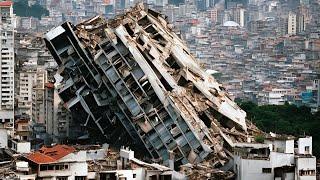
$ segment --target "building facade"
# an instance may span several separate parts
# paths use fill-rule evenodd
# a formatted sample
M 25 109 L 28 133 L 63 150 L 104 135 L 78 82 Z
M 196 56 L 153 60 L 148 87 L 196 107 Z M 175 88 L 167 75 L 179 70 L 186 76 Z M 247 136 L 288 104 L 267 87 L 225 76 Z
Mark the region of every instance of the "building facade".
M 14 106 L 14 40 L 15 20 L 15 16 L 13 13 L 13 3 L 10 1 L 2 1 L 0 4 L 0 8 L 1 24 L 0 29 L 1 33 L 0 38 L 0 51 L 1 49 L 0 58 L 1 63 L 0 68 L 1 71 L 0 76 L 1 76 L 0 81 L 0 121 L 5 128 L 12 128 L 14 119 L 14 110 L 13 112 Z
M 290 12 L 288 16 L 288 34 L 291 35 L 295 35 L 297 31 L 297 19 L 296 21 L 297 17 L 296 14 L 292 12 Z
M 296 139 L 287 137 L 272 136 L 264 140 L 264 143 L 259 144 L 240 143 L 235 146 L 234 169 L 237 175 L 237 180 L 255 179 L 266 180 L 311 180 L 316 180 L 316 157 L 312 155 L 312 137 L 305 137 Z

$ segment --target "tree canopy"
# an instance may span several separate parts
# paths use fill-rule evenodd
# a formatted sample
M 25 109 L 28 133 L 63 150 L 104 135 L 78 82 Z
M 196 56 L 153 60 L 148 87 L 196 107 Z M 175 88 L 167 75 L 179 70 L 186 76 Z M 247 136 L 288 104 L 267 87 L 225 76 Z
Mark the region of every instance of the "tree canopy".
M 14 2 L 13 7 L 14 12 L 17 16 L 26 17 L 34 17 L 40 19 L 41 17 L 41 16 L 45 15 L 45 16 L 49 15 L 49 11 L 41 6 L 42 5 L 37 4 L 37 3 L 31 6 L 28 6 L 28 1 L 26 0 L 19 0 Z
M 304 106 L 298 107 L 287 103 L 284 105 L 267 105 L 259 106 L 251 102 L 240 102 L 239 104 L 241 108 L 247 112 L 248 119 L 255 123 L 260 129 L 266 132 L 272 132 L 282 134 L 288 134 L 292 135 L 297 136 L 309 135 L 313 137 L 313 154 L 320 157 L 320 134 L 318 130 L 320 126 L 320 111 L 312 115 L 310 108 Z

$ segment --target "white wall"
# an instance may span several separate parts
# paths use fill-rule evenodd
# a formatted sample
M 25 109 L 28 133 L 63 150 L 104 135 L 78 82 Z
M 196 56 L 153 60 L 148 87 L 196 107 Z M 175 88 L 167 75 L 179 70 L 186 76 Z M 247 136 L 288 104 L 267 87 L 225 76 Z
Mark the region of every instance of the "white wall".
M 75 152 L 68 155 L 59 160 L 58 162 L 72 162 L 69 164 L 69 168 L 72 177 L 68 178 L 74 179 L 74 176 L 87 176 L 88 174 L 88 166 L 86 162 L 86 151 L 77 151 L 79 152 Z
M 308 146 L 309 146 L 309 154 L 312 154 L 312 137 L 306 137 L 304 138 L 299 138 L 297 142 L 298 142 L 298 154 L 306 154 L 305 151 L 305 147 Z
M 270 180 L 274 179 L 274 169 L 275 167 L 279 167 L 287 165 L 289 166 L 293 164 L 294 164 L 294 154 L 287 154 L 283 153 L 271 152 L 269 158 L 270 156 L 270 160 L 247 159 L 242 159 L 238 156 L 234 156 L 234 163 L 235 161 L 234 169 L 237 174 L 237 180 L 266 180 Z M 264 173 L 262 172 L 262 168 L 272 168 L 272 169 L 271 173 Z
M 265 143 L 268 144 L 272 144 L 273 146 L 273 150 L 271 151 L 277 152 L 288 153 L 292 153 L 293 155 L 294 151 L 294 140 L 266 140 Z
M 36 174 L 29 175 L 25 175 L 19 174 L 17 175 L 19 179 L 20 180 L 35 180 L 36 178 Z
M 126 159 L 130 159 L 129 160 L 134 158 L 134 151 L 123 149 L 121 149 L 120 152 L 120 157 L 122 157 Z
M 7 130 L 5 129 L 1 129 L 0 127 L 0 148 L 4 148 L 8 147 L 8 137 Z
M 106 156 L 106 149 L 98 149 L 96 150 L 90 150 L 86 151 L 86 159 L 87 161 L 96 160 L 104 160 Z
M 286 148 L 285 153 L 292 153 L 293 155 L 294 151 L 294 140 L 287 140 L 286 143 Z
M 58 171 L 54 170 L 50 170 L 46 171 L 39 171 L 38 176 L 39 177 L 44 177 L 44 179 L 47 178 L 51 179 L 55 179 L 56 176 L 71 176 L 72 174 L 70 170 L 62 170 L 60 171 L 56 170 Z
M 65 170 L 58 170 L 44 171 L 40 171 L 39 176 L 42 177 L 49 177 L 54 176 L 52 177 L 61 176 L 68 176 L 68 179 L 70 180 L 74 180 L 75 178 L 75 176 L 87 176 L 88 174 L 88 166 L 86 162 L 86 151 L 80 151 L 78 152 L 72 153 L 62 158 L 58 161 L 55 163 L 67 164 L 69 165 L 69 169 Z
M 74 179 L 74 176 L 87 176 L 88 174 L 88 166 L 86 162 L 80 162 L 82 163 L 77 162 L 79 163 L 71 163 L 70 166 L 70 170 L 73 177 L 72 179 Z
M 104 172 L 108 173 L 113 173 L 115 172 L 117 177 L 126 178 L 126 180 L 145 180 L 145 178 L 146 180 L 145 175 L 146 177 L 145 172 L 143 168 L 137 168 L 139 169 L 131 170 L 123 170 L 107 171 Z M 137 175 L 135 176 L 137 177 L 133 178 L 133 174 Z M 101 173 L 103 173 L 102 171 Z
M 88 172 L 87 178 L 88 180 L 92 179 L 96 179 L 97 173 L 95 172 Z
M 296 180 L 316 180 L 316 171 L 314 176 L 299 176 L 299 171 L 302 170 L 316 170 L 316 157 L 299 157 L 297 158 L 296 159 Z
M 290 165 L 294 164 L 294 154 L 288 154 L 275 152 L 271 152 L 270 155 L 270 156 L 272 167 L 291 166 Z
M 59 162 L 86 162 L 86 151 L 79 151 L 77 152 L 71 153 L 62 158 L 57 161 L 57 162 L 61 163 Z
M 30 142 L 17 142 L 17 147 L 16 152 L 19 153 L 30 153 L 31 149 L 31 145 Z
M 235 156 L 234 160 L 235 162 L 235 171 L 237 174 L 237 180 L 256 180 L 254 179 L 261 180 L 269 180 L 273 179 L 274 175 L 273 169 L 271 173 L 262 173 L 262 168 L 272 168 L 271 165 L 271 161 L 267 160 L 244 159 L 242 159 L 238 156 Z

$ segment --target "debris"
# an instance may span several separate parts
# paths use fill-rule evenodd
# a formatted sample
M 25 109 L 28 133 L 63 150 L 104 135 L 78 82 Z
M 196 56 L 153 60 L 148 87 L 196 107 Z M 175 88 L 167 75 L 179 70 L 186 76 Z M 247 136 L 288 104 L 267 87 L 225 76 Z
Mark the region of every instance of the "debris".
M 123 143 L 126 137 L 131 137 L 136 148 L 145 149 L 153 162 L 161 163 L 167 166 L 173 161 L 176 169 L 181 165 L 191 163 L 192 176 L 211 178 L 230 178 L 234 175 L 228 170 L 223 171 L 218 169 L 228 164 L 234 144 L 240 142 L 248 142 L 253 139 L 254 135 L 262 132 L 251 123 L 247 127 L 246 113 L 242 110 L 231 100 L 222 86 L 200 66 L 199 62 L 192 56 L 184 43 L 172 30 L 172 25 L 168 24 L 163 15 L 145 7 L 142 3 L 137 5 L 123 15 L 110 20 L 97 16 L 75 26 L 68 22 L 57 27 L 46 34 L 45 41 L 48 48 L 60 67 L 59 73 L 63 77 L 62 86 L 59 90 L 60 97 L 79 122 L 101 132 L 110 144 Z M 119 129 L 125 129 L 127 133 L 120 133 Z

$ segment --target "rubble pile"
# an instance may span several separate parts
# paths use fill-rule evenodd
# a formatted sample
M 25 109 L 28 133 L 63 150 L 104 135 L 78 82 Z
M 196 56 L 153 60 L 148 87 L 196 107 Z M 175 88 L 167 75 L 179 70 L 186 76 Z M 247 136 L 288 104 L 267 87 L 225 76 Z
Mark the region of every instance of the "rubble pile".
M 88 170 L 91 172 L 98 172 L 108 170 L 117 170 L 118 166 L 117 165 L 117 161 L 120 157 L 119 156 L 119 152 L 113 151 L 112 151 L 108 149 L 105 155 L 106 158 L 102 160 L 96 160 L 88 161 Z
M 110 144 L 120 144 L 132 142 L 132 146 L 145 150 L 152 161 L 177 168 L 185 164 L 190 164 L 189 171 L 203 175 L 202 171 L 207 172 L 210 177 L 218 176 L 233 177 L 230 172 L 232 160 L 232 149 L 237 143 L 254 141 L 255 134 L 263 133 L 246 120 L 246 113 L 242 110 L 232 101 L 223 87 L 210 75 L 204 71 L 197 60 L 193 57 L 183 41 L 173 32 L 173 26 L 167 22 L 164 15 L 147 8 L 142 4 L 138 4 L 124 14 L 113 19 L 107 20 L 99 16 L 93 18 L 74 26 L 69 21 L 57 27 L 46 34 L 45 39 L 46 44 L 59 66 L 58 72 L 62 77 L 58 87 L 58 92 L 66 107 L 72 112 L 75 119 L 94 130 L 95 132 L 99 131 Z M 197 164 L 196 168 L 191 166 Z
M 15 177 L 14 168 L 13 170 L 14 165 L 13 167 L 14 162 L 12 161 L 2 161 L 4 162 L 0 162 L 0 179 L 12 179 Z

